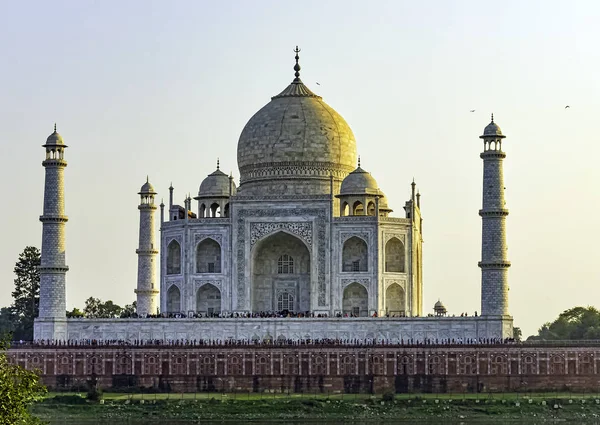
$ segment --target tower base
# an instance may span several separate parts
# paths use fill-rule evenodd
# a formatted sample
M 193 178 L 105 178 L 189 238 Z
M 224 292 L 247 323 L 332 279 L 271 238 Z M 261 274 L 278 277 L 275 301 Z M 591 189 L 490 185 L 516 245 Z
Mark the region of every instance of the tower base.
M 67 318 L 36 318 L 34 322 L 34 341 L 46 340 L 61 341 L 67 340 Z

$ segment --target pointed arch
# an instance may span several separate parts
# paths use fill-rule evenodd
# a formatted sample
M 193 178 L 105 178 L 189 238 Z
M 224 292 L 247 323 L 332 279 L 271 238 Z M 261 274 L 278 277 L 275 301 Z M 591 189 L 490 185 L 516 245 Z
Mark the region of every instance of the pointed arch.
M 342 272 L 364 272 L 368 271 L 368 248 L 367 244 L 363 239 L 356 236 L 352 236 L 344 242 L 342 252 Z
M 180 291 L 177 285 L 171 285 L 167 292 L 167 313 L 177 313 L 181 312 L 181 296 Z
M 222 268 L 221 265 L 222 257 L 220 244 L 212 238 L 205 238 L 197 245 L 196 252 L 196 273 L 221 273 Z
M 174 274 L 181 274 L 181 248 L 179 242 L 173 239 L 168 245 L 167 250 L 167 269 L 166 273 L 169 275 Z
M 207 208 L 205 204 L 203 203 L 201 203 L 199 209 L 199 218 L 204 218 L 206 216 L 206 212 Z
M 221 210 L 220 205 L 216 202 L 210 205 L 210 212 L 211 217 L 221 217 Z
M 366 288 L 361 283 L 353 282 L 344 289 L 342 306 L 343 308 L 343 312 L 349 316 L 360 317 L 368 317 L 368 293 Z
M 196 299 L 196 308 L 197 312 L 208 314 L 210 316 L 214 314 L 220 314 L 221 310 L 221 292 L 216 286 L 207 283 L 200 287 L 197 292 Z
M 353 205 L 353 215 L 364 215 L 364 206 L 362 202 L 358 201 L 356 201 Z
M 374 202 L 372 201 L 371 200 L 368 204 L 367 209 L 367 215 L 371 216 L 375 216 L 376 212 L 376 207 Z
M 386 243 L 385 248 L 385 272 L 396 272 L 405 273 L 405 248 L 404 244 L 401 240 L 396 237 L 393 237 Z
M 251 260 L 251 272 L 252 276 L 251 293 L 251 306 L 253 312 L 270 311 L 277 311 L 279 307 L 279 299 L 281 294 L 282 307 L 285 303 L 289 310 L 290 303 L 296 311 L 309 311 L 311 296 L 311 265 L 310 252 L 305 242 L 297 236 L 282 230 L 266 236 L 256 243 L 252 251 Z
M 392 283 L 386 290 L 385 298 L 386 300 L 386 312 L 389 316 L 396 317 L 403 317 L 405 314 L 405 291 L 400 285 L 396 283 Z
M 339 215 L 344 216 L 349 216 L 350 214 L 350 208 L 348 202 L 344 201 L 343 201 L 341 205 L 341 210 L 340 208 L 341 214 Z

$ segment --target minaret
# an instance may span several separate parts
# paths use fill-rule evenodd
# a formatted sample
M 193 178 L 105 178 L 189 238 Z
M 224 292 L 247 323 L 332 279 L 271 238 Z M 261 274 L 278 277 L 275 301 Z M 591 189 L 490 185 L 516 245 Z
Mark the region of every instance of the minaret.
M 510 263 L 507 259 L 506 232 L 506 226 L 505 222 L 509 212 L 505 207 L 503 171 L 503 161 L 506 155 L 502 150 L 502 141 L 505 137 L 498 126 L 494 121 L 492 113 L 491 123 L 485 127 L 484 132 L 480 137 L 484 143 L 484 151 L 479 155 L 483 160 L 483 204 L 479 214 L 482 218 L 482 258 L 479 264 L 482 274 L 481 316 L 508 316 L 508 270 Z
M 138 255 L 138 271 L 137 288 L 135 292 L 137 295 L 137 315 L 144 316 L 150 314 L 157 314 L 158 304 L 158 296 L 159 292 L 156 272 L 157 266 L 155 263 L 158 251 L 155 247 L 155 228 L 154 217 L 157 207 L 154 203 L 154 196 L 156 193 L 153 187 L 149 182 L 148 177 L 146 182 L 141 188 L 139 193 L 141 200 L 138 208 L 140 212 L 139 243 L 139 248 L 135 251 Z
M 64 212 L 64 170 L 67 164 L 64 158 L 64 151 L 66 147 L 61 136 L 57 133 L 55 124 L 54 131 L 47 139 L 44 147 L 46 151 L 46 159 L 41 163 L 45 169 L 45 180 L 43 214 L 40 218 L 43 227 L 42 236 L 41 264 L 39 268 L 40 276 L 40 291 L 39 314 L 34 326 L 34 340 L 48 339 L 55 340 L 67 340 L 66 309 L 66 273 L 68 269 L 65 256 L 66 249 L 65 232 L 65 226 L 68 219 Z

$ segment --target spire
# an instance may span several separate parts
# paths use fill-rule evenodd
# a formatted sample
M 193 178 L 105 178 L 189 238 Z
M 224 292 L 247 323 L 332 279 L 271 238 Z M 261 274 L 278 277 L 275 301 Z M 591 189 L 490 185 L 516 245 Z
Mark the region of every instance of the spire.
M 149 177 L 147 174 L 147 179 L 146 183 L 149 183 Z
M 494 116 L 492 112 L 491 115 L 491 123 L 494 123 Z
M 299 80 L 300 72 L 301 68 L 299 64 L 299 57 L 298 53 L 302 50 L 300 50 L 297 45 L 294 51 L 296 53 L 295 58 L 296 63 L 294 67 L 295 73 L 295 80 Z
M 57 130 L 57 125 L 58 124 L 54 123 L 54 131 L 56 134 Z
M 217 160 L 217 170 L 220 170 L 220 161 L 218 157 Z
M 359 154 L 358 159 L 358 168 L 362 167 L 361 166 L 361 159 Z

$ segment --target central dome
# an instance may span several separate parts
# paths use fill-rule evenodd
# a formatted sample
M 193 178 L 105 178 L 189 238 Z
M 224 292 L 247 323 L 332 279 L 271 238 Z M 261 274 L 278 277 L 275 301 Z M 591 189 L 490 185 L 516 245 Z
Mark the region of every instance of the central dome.
M 299 77 L 300 66 L 296 62 L 296 77 L 292 83 L 253 116 L 244 127 L 239 139 L 237 152 L 240 175 L 239 194 L 244 195 L 287 195 L 302 194 L 307 195 L 328 194 L 330 190 L 329 175 L 333 175 L 337 187 L 346 175 L 353 170 L 356 163 L 356 142 L 352 131 L 344 119 L 332 108 L 303 84 Z

